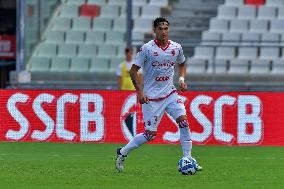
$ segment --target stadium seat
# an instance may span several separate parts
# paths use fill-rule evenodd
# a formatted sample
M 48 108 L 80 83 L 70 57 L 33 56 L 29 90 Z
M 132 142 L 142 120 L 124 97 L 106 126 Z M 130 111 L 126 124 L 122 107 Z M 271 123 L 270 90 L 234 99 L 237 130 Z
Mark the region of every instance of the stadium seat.
M 241 34 L 239 33 L 233 33 L 229 32 L 227 33 L 223 33 L 222 36 L 222 41 L 221 45 L 224 46 L 231 46 L 229 45 L 234 46 L 239 45 L 239 44 L 241 40 Z
M 227 60 L 225 59 L 212 59 L 214 60 L 209 60 L 208 66 L 207 73 L 212 74 L 217 73 L 215 74 L 222 75 L 226 75 L 227 73 Z
M 134 5 L 133 7 L 132 5 L 132 17 L 135 19 L 139 17 L 140 17 L 141 13 L 141 7 L 143 6 L 138 6 Z M 127 7 L 121 7 L 121 13 L 120 18 L 124 18 L 126 21 Z
M 42 57 L 51 57 L 56 56 L 57 52 L 57 45 L 55 44 L 40 44 L 40 46 L 38 48 L 37 56 Z
M 228 31 L 229 25 L 229 21 L 225 20 L 217 19 L 211 19 L 210 22 L 210 30 L 208 31 L 215 32 L 222 32 L 220 33 Z
M 50 62 L 49 58 L 43 57 L 33 57 L 30 62 L 30 69 L 28 69 L 32 72 L 45 72 L 49 70 L 50 68 Z
M 247 75 L 249 70 L 248 71 L 249 65 L 249 61 L 244 59 L 231 59 L 229 62 L 229 68 L 228 73 L 234 75 Z
M 246 33 L 242 33 L 241 41 L 241 45 L 244 46 L 252 46 L 259 45 L 260 40 L 261 36 L 261 34 L 252 32 L 248 32 Z
M 118 67 L 118 66 L 122 61 L 124 59 L 120 58 L 112 58 L 110 61 L 110 65 L 109 72 L 111 72 L 115 73 L 117 71 Z
M 270 64 L 269 60 L 264 60 L 255 59 L 251 60 L 250 74 L 255 75 L 260 75 L 269 74 L 270 72 Z
M 247 20 L 251 20 L 256 18 L 256 7 L 254 6 L 241 6 L 239 7 L 238 8 L 238 18 L 241 19 Z
M 202 74 L 206 73 L 206 61 L 203 59 L 190 59 L 188 60 L 187 61 L 187 71 L 189 75 L 194 74 Z
M 275 20 L 271 20 L 270 28 L 270 32 L 277 33 L 283 33 L 284 29 L 284 19 L 279 20 L 277 19 Z
M 194 59 L 204 59 L 208 60 L 213 59 L 214 55 L 214 47 L 213 47 L 197 46 L 195 49 Z
M 120 13 L 120 7 L 116 5 L 102 5 L 101 8 L 101 12 L 100 17 L 103 18 L 114 18 L 119 17 Z
M 280 49 L 277 47 L 261 47 L 260 50 L 260 54 L 259 58 L 261 59 L 270 60 L 274 60 L 280 58 Z
M 268 31 L 268 23 L 270 23 L 266 20 L 263 20 L 257 19 L 255 20 L 251 20 L 250 23 L 250 32 L 261 33 L 269 32 Z
M 269 20 L 275 19 L 276 17 L 276 8 L 274 7 L 270 7 L 262 6 L 258 8 L 258 19 Z
M 51 63 L 51 67 L 50 71 L 53 72 L 68 72 L 70 68 L 70 60 L 69 58 L 59 57 L 54 57 L 53 59 L 52 57 Z
M 224 59 L 226 60 L 235 58 L 236 54 L 235 48 L 233 47 L 225 47 L 219 46 L 221 47 L 217 47 L 216 51 L 216 55 L 215 58 L 218 59 Z
M 202 40 L 201 44 L 204 45 L 218 45 L 220 43 L 221 39 L 221 34 L 219 33 L 207 31 L 205 32 L 203 32 L 202 35 Z
M 94 18 L 99 16 L 100 14 L 100 5 L 90 4 L 84 4 L 80 6 L 79 9 L 79 13 L 80 17 Z
M 230 32 L 232 32 L 243 33 L 248 31 L 248 21 L 246 20 L 239 20 L 235 19 L 231 21 L 230 24 Z
M 153 18 L 161 16 L 161 7 L 159 6 L 145 5 L 147 6 L 142 6 L 141 13 L 141 17 L 146 18 Z
M 265 4 L 265 0 L 245 0 L 245 4 L 248 6 L 257 6 L 255 7 L 263 6 Z
M 81 5 L 82 4 L 86 3 L 86 0 L 67 0 L 67 4 Z
M 142 6 L 147 4 L 148 2 L 147 1 L 149 0 L 132 0 L 133 5 L 136 6 Z
M 77 45 L 75 44 L 59 44 L 58 47 L 58 55 L 59 57 L 63 57 L 72 58 L 77 56 Z
M 107 58 L 92 58 L 90 64 L 90 72 L 108 72 L 109 70 L 109 59 Z
M 275 46 L 279 45 L 280 39 L 280 35 L 276 33 L 263 33 L 261 36 L 261 45 L 264 46 Z
M 167 7 L 169 4 L 169 0 L 149 0 L 149 5 L 152 6 Z
M 278 7 L 278 15 L 277 19 L 282 19 L 283 21 L 284 17 L 284 6 L 280 6 L 282 7 Z
M 125 34 L 124 32 L 114 31 L 109 31 L 107 32 L 106 33 L 106 44 L 115 44 L 119 45 L 124 43 L 123 42 L 125 41 Z
M 137 42 L 138 41 L 143 41 L 144 39 L 145 33 L 143 32 L 139 32 L 138 30 L 136 31 L 132 31 L 132 39 L 136 44 Z
M 113 19 L 113 30 L 115 31 L 126 32 L 127 28 L 127 22 L 126 18 L 117 18 Z
M 91 28 L 91 19 L 88 17 L 75 17 L 77 18 L 73 18 L 72 30 L 81 31 L 89 31 Z
M 244 4 L 244 0 L 226 0 L 225 3 L 225 5 L 230 6 L 243 6 Z
M 221 19 L 234 19 L 236 17 L 237 13 L 237 8 L 232 6 L 228 6 L 222 5 L 218 7 L 218 18 Z
M 134 20 L 134 26 L 133 31 L 143 32 L 148 33 L 146 32 L 151 32 L 152 30 L 152 19 L 148 18 L 138 18 Z
M 71 19 L 69 18 L 65 18 L 57 17 L 53 19 L 53 28 L 51 29 L 56 30 L 61 30 L 66 31 L 70 29 L 71 29 Z
M 273 65 L 272 67 L 271 74 L 276 75 L 278 75 L 283 76 L 284 74 L 284 60 L 280 59 L 275 59 L 274 61 L 273 59 L 272 65 Z
M 71 59 L 70 71 L 73 72 L 88 72 L 89 70 L 89 59 L 87 58 L 77 57 L 75 57 Z
M 87 0 L 87 3 L 90 4 L 102 5 L 106 4 L 106 0 Z
M 107 45 L 106 44 L 98 46 L 98 57 L 103 58 L 112 58 L 116 56 L 116 47 L 113 45 Z
M 122 0 L 108 0 L 108 5 L 114 5 L 125 6 L 126 8 L 127 2 L 128 1 Z
M 110 18 L 106 18 L 96 17 L 93 22 L 93 28 L 91 29 L 98 31 L 107 31 L 112 29 L 112 19 Z
M 84 41 L 84 32 L 82 31 L 67 31 L 66 34 L 66 43 L 73 44 L 83 43 Z
M 77 47 L 79 47 L 78 50 L 79 48 L 78 56 L 81 57 L 85 57 L 89 58 L 93 57 L 97 55 L 97 47 L 95 45 L 91 44 L 81 44 Z
M 249 60 L 253 60 L 258 58 L 258 48 L 256 47 L 239 47 L 239 51 L 238 58 L 241 59 Z
M 105 41 L 105 32 L 103 31 L 89 31 L 87 32 L 86 33 L 86 38 L 85 43 L 88 44 L 103 44 Z
M 54 31 L 50 30 L 48 31 L 47 31 L 45 39 L 46 39 L 46 43 L 53 43 L 57 44 L 59 43 L 63 43 L 64 41 L 65 32 L 61 31 Z
M 264 5 L 268 6 L 279 7 L 284 5 L 284 1 L 282 0 L 266 0 L 266 4 Z
M 70 18 L 75 17 L 79 15 L 79 6 L 75 4 L 64 4 L 61 6 L 60 15 L 62 17 Z

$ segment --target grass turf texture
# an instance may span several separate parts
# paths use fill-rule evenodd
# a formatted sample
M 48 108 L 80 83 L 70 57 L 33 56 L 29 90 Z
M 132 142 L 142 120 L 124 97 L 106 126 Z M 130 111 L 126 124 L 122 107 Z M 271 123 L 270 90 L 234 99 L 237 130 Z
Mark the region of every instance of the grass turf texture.
M 65 144 L 51 143 L 0 143 L 0 188 L 10 189 L 14 188 L 29 189 L 51 189 L 124 189 L 128 188 L 143 189 L 173 189 L 196 188 L 200 189 L 217 188 L 271 188 L 275 189 L 284 187 L 284 147 L 243 147 L 221 146 L 194 146 L 193 155 L 203 167 L 203 171 L 191 176 L 184 176 L 178 173 L 177 168 L 177 163 L 181 155 L 180 145 L 145 145 L 130 154 L 126 161 L 125 171 L 121 173 L 117 172 L 114 167 L 115 153 L 117 147 L 122 145 L 112 144 L 75 144 L 69 143 Z

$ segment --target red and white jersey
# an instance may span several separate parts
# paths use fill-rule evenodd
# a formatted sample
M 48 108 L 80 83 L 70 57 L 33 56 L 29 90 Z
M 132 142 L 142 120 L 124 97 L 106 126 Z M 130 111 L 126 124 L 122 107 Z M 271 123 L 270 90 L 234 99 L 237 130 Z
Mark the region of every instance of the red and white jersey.
M 173 41 L 169 40 L 167 46 L 163 49 L 156 39 L 150 41 L 142 46 L 137 55 L 134 64 L 138 66 L 143 68 L 144 87 L 143 91 L 146 96 L 150 99 L 158 99 L 166 97 L 174 91 L 177 91 L 173 83 L 174 67 L 176 63 L 180 64 L 185 63 L 185 59 L 181 45 Z

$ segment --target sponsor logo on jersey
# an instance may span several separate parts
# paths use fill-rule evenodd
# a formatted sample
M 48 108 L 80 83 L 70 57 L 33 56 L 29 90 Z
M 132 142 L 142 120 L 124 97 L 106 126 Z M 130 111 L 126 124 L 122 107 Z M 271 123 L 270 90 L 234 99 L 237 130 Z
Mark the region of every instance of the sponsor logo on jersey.
M 165 82 L 163 81 L 167 81 L 171 78 L 168 76 L 158 76 L 154 79 L 157 81 L 160 81 Z
M 153 63 L 152 61 L 152 66 L 155 67 L 171 67 L 175 65 L 175 62 L 171 61 L 166 62 L 162 63 L 158 62 L 159 61 L 154 61 Z

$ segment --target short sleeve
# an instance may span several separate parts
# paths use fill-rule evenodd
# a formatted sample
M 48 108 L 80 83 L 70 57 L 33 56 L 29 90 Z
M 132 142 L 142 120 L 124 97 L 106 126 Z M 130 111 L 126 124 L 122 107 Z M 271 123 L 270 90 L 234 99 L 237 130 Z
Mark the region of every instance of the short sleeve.
M 182 47 L 180 47 L 178 51 L 177 62 L 178 64 L 182 64 L 185 63 L 185 58 Z
M 117 68 L 116 76 L 117 74 L 117 76 L 121 76 L 122 74 L 121 67 L 122 67 L 121 63 L 120 63 Z
M 146 46 L 144 44 L 139 50 L 139 51 L 136 56 L 134 63 L 136 65 L 140 67 L 144 67 L 143 66 L 146 60 L 147 50 Z

